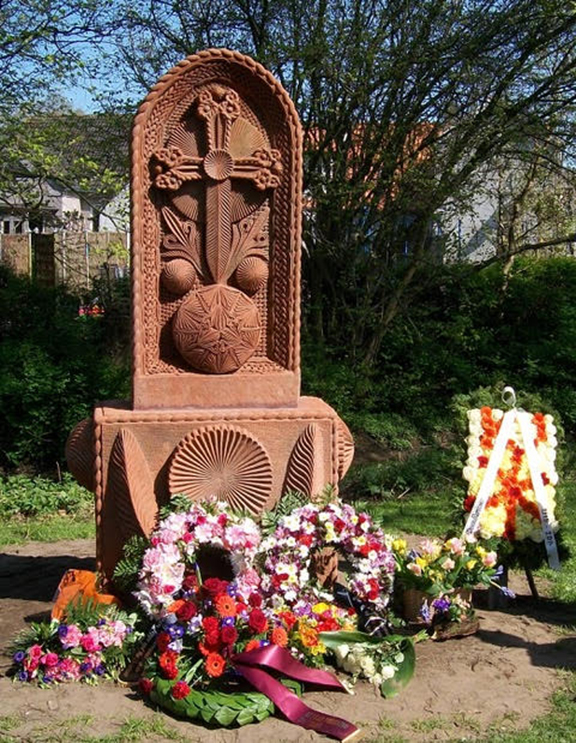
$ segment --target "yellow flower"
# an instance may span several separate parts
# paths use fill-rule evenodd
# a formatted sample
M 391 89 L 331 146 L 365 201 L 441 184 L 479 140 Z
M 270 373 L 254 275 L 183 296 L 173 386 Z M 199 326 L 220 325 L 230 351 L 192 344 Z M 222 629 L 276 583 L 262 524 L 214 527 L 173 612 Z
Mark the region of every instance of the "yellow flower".
M 477 555 L 481 558 L 483 558 L 485 557 L 487 553 L 485 549 L 483 547 L 479 546 L 476 547 L 476 551 Z
M 407 546 L 407 542 L 403 539 L 395 539 L 392 543 L 392 549 L 396 552 L 400 553 L 402 555 L 406 554 Z
M 318 655 L 326 653 L 326 647 L 322 642 L 318 642 L 318 643 L 310 648 L 311 653 L 315 656 Z
M 472 559 L 468 561 L 465 566 L 467 570 L 472 570 L 476 565 L 478 560 Z
M 424 558 L 420 557 L 417 557 L 415 561 L 418 566 L 423 569 L 427 567 L 427 562 Z
M 324 602 L 320 602 L 320 603 L 315 604 L 312 609 L 313 612 L 317 614 L 322 614 L 326 611 L 330 609 L 330 606 Z

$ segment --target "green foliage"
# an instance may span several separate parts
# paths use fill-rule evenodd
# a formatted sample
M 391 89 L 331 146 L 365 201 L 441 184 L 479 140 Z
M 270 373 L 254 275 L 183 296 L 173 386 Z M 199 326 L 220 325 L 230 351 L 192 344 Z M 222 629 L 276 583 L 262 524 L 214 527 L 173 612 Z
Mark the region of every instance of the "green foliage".
M 227 727 L 238 726 L 261 721 L 274 713 L 274 706 L 271 700 L 263 694 L 256 692 L 237 692 L 231 693 L 220 691 L 201 691 L 194 689 L 183 699 L 175 700 L 170 693 L 174 682 L 158 678 L 155 681 L 155 687 L 151 693 L 150 697 L 152 701 L 178 717 L 198 720 L 215 727 Z M 300 694 L 300 685 L 290 680 L 282 680 L 282 683 L 296 693 Z
M 62 461 L 64 444 L 68 433 L 79 420 L 91 414 L 95 401 L 129 396 L 129 367 L 123 359 L 119 359 L 106 333 L 107 328 L 116 318 L 107 316 L 104 324 L 98 321 L 81 322 L 77 315 L 80 298 L 67 292 L 63 288 L 49 289 L 41 288 L 0 266 L 0 418 L 3 422 L 0 432 L 0 467 L 31 465 L 37 468 L 53 468 L 55 461 Z
M 135 588 L 142 560 L 143 554 L 149 545 L 149 541 L 144 536 L 134 535 L 124 544 L 122 557 L 114 569 L 113 578 L 115 586 L 122 592 L 127 593 L 131 592 Z
M 78 484 L 69 474 L 65 473 L 61 483 L 55 482 L 44 477 L 30 477 L 23 475 L 16 475 L 0 477 L 0 517 L 22 516 L 27 517 L 64 512 L 71 515 L 92 510 L 94 495 Z

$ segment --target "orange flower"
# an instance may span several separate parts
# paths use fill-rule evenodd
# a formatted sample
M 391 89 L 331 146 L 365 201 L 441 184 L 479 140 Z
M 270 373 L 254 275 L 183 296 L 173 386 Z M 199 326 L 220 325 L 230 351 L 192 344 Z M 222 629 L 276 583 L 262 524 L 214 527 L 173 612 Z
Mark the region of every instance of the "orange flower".
M 236 603 L 231 597 L 226 594 L 221 594 L 215 598 L 215 607 L 218 614 L 223 617 L 235 617 L 237 612 Z
M 260 647 L 260 642 L 255 639 L 251 639 L 247 644 L 245 648 L 245 652 L 249 652 Z
M 303 626 L 299 630 L 300 636 L 302 644 L 306 647 L 312 647 L 318 644 L 318 635 L 316 631 L 312 628 Z
M 271 641 L 272 643 L 281 647 L 286 647 L 288 643 L 288 637 L 285 629 L 281 627 L 277 627 L 272 630 L 271 635 Z
M 187 602 L 183 599 L 178 599 L 170 604 L 167 608 L 167 612 L 175 613 Z
M 223 657 L 218 653 L 210 653 L 207 657 L 205 663 L 206 670 L 208 675 L 215 678 L 221 676 L 224 670 L 225 665 L 225 661 Z

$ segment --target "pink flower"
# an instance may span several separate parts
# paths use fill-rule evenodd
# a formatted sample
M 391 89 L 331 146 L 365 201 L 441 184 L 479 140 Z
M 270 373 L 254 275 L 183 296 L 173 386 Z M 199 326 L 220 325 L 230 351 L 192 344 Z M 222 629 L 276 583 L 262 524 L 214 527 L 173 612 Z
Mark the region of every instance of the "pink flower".
M 463 555 L 465 550 L 465 544 L 462 540 L 455 537 L 451 539 L 446 542 L 446 546 L 448 546 L 451 552 L 456 555 L 459 556 Z
M 88 633 L 81 637 L 81 645 L 84 650 L 89 653 L 92 653 L 99 650 L 99 644 L 96 637 L 92 634 Z M 95 628 L 90 628 L 91 631 Z
M 41 663 L 48 667 L 53 667 L 58 664 L 59 659 L 58 654 L 51 652 L 44 655 L 41 659 Z
M 77 625 L 72 624 L 68 625 L 65 637 L 61 638 L 61 641 L 63 648 L 68 649 L 76 647 L 80 645 L 82 635 L 81 631 Z
M 423 575 L 422 574 L 422 568 L 416 563 L 410 563 L 407 567 L 407 569 L 411 571 L 414 575 L 419 576 Z
M 450 558 L 446 558 L 442 564 L 441 563 L 441 567 L 445 570 L 448 571 L 452 570 L 455 566 L 455 562 Z
M 490 568 L 497 564 L 497 553 L 493 551 L 487 553 L 484 557 L 482 561 L 485 567 Z
M 78 661 L 71 658 L 63 658 L 58 665 L 58 675 L 61 680 L 78 680 L 81 675 Z
M 36 644 L 32 646 L 28 649 L 28 656 L 34 660 L 39 661 L 40 657 L 44 654 L 43 650 L 41 646 Z

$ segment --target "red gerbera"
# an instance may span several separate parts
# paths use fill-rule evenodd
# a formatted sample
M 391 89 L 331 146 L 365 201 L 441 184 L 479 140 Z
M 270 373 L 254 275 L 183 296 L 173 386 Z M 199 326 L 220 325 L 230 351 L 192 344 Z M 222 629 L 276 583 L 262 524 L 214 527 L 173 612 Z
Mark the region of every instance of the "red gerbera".
M 153 683 L 150 679 L 146 678 L 141 678 L 139 681 L 139 688 L 141 692 L 145 695 L 149 695 L 153 688 Z
M 166 632 L 161 632 L 157 637 L 156 642 L 158 649 L 160 653 L 164 653 L 168 648 L 168 646 L 171 641 L 170 635 Z
M 216 653 L 210 653 L 207 657 L 205 663 L 206 672 L 211 676 L 215 678 L 221 676 L 224 670 L 225 664 L 225 660 L 220 654 Z
M 255 639 L 251 639 L 247 644 L 245 648 L 245 652 L 249 652 L 260 647 L 260 642 Z
M 236 604 L 233 598 L 226 594 L 222 594 L 215 597 L 214 603 L 217 613 L 223 617 L 235 617 L 237 611 Z

